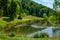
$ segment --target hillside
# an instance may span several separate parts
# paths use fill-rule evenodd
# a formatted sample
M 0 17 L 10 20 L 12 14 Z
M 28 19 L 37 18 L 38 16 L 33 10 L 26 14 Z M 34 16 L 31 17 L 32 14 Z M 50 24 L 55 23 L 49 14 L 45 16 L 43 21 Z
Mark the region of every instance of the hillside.
M 29 3 L 28 0 L 22 0 L 21 2 L 21 6 L 23 7 L 21 7 L 23 12 L 24 12 L 29 15 L 38 16 L 39 17 L 43 17 L 44 12 L 47 16 L 50 16 L 52 13 L 52 15 L 56 15 L 58 13 L 56 11 L 47 7 L 42 5 L 43 4 L 39 4 L 33 1 L 29 0 Z
M 21 14 L 24 13 L 27 15 L 30 15 L 39 17 L 43 18 L 50 20 L 49 22 L 52 24 L 56 23 L 54 24 L 58 23 L 57 22 L 60 23 L 59 19 L 60 21 L 60 15 L 59 17 L 60 13 L 59 11 L 56 11 L 45 6 L 41 4 L 39 4 L 33 1 L 29 0 L 30 1 L 26 0 L 22 0 L 21 2 L 21 6 L 20 4 L 21 8 L 20 11 L 21 9 Z M 53 22 L 50 21 L 54 20 L 53 21 Z M 56 22 L 54 22 L 55 20 Z M 47 17 L 48 18 L 46 18 L 46 17 Z M 50 18 L 51 19 L 49 19 L 49 18 Z

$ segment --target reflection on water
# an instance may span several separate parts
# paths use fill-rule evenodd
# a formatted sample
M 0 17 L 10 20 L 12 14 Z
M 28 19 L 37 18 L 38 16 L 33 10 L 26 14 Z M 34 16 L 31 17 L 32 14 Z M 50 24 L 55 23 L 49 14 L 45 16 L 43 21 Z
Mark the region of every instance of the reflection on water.
M 26 35 L 29 37 L 32 37 L 36 34 L 41 34 L 39 33 L 44 32 L 48 34 L 50 38 L 51 37 L 60 37 L 60 28 L 58 27 L 47 27 L 47 28 L 40 31 L 35 32 L 31 34 Z

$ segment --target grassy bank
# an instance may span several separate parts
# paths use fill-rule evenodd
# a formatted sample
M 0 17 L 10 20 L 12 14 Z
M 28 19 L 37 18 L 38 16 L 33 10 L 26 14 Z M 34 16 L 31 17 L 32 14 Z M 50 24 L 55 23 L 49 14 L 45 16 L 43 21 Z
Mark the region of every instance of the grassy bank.
M 10 34 L 7 34 L 3 32 L 0 32 L 0 40 L 60 40 L 60 38 L 31 38 L 21 35 L 16 35 L 18 34 L 14 35 L 16 36 L 10 37 Z
M 20 25 L 20 23 L 25 24 L 23 23 L 27 23 L 27 24 L 31 22 L 34 22 L 39 20 L 43 20 L 43 18 L 36 17 L 32 16 L 25 16 L 27 17 L 22 17 L 22 19 L 20 20 L 16 18 L 16 19 L 12 21 L 8 21 L 10 22 L 3 20 L 4 19 L 0 18 L 0 40 L 60 40 L 60 38 L 31 38 L 21 35 L 22 34 L 26 34 L 24 35 L 35 32 L 35 31 L 42 30 L 40 28 L 38 29 L 34 28 L 29 25 L 17 28 L 14 28 L 13 29 L 11 28 L 9 32 L 4 32 L 4 29 L 9 27 L 7 26 L 10 25 L 12 26 L 11 27 L 13 27 L 12 25 L 15 25 L 14 26 L 15 27 L 16 25 Z M 13 35 L 15 36 L 11 37 L 12 34 L 10 33 L 15 33 Z M 12 30 L 11 31 L 11 29 L 12 29 Z M 16 35 L 16 33 L 17 33 L 17 34 Z
M 24 16 L 26 17 L 22 17 L 22 19 L 18 19 L 16 18 L 12 21 L 7 21 L 9 20 L 5 21 L 7 20 L 3 20 L 3 18 L 0 18 L 0 27 L 6 27 L 8 25 L 6 24 L 18 25 L 19 22 L 19 24 L 22 23 L 27 23 L 31 21 L 32 22 L 39 20 L 43 20 L 43 18 L 36 17 L 32 16 Z

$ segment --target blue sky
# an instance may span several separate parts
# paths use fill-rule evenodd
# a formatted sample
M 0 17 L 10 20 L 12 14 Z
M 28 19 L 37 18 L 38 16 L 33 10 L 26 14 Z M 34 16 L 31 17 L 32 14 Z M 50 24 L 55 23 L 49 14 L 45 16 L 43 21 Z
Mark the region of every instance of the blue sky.
M 54 0 L 33 0 L 38 3 L 46 6 L 50 8 L 53 8 L 53 4 Z

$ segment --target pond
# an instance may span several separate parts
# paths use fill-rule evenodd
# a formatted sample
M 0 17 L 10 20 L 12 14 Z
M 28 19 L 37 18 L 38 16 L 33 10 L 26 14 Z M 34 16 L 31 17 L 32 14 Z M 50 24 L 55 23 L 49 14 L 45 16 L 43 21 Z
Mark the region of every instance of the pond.
M 44 29 L 43 30 L 32 33 L 27 35 L 29 37 L 34 37 L 35 34 L 41 35 L 39 34 L 43 32 L 48 34 L 50 38 L 51 37 L 60 37 L 60 27 L 48 27 Z

